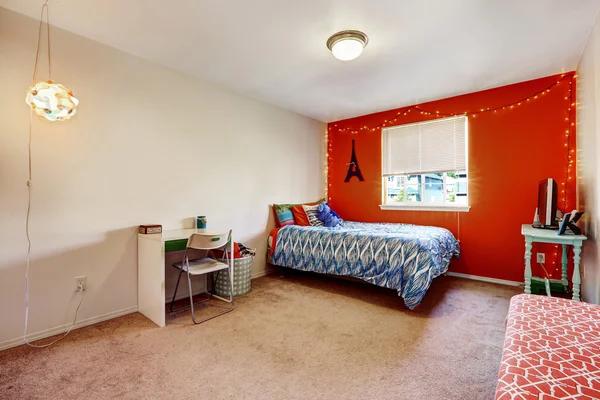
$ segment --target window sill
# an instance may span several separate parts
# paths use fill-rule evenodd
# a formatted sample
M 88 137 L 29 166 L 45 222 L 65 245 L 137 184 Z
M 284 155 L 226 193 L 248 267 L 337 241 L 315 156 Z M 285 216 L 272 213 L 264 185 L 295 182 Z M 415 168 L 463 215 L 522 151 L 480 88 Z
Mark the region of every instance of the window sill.
M 423 204 L 404 204 L 400 205 L 384 204 L 379 206 L 381 210 L 408 211 L 430 211 L 453 212 L 469 212 L 471 207 L 462 205 L 461 206 L 445 205 Z

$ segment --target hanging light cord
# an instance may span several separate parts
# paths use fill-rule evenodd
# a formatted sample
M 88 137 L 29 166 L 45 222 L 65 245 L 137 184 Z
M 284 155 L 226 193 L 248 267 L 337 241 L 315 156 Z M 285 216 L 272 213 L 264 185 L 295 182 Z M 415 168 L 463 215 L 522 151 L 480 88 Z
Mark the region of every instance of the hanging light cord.
M 48 4 L 48 0 L 47 0 L 42 7 L 40 17 L 40 21 L 38 31 L 38 40 L 37 45 L 36 56 L 32 80 L 32 85 L 35 85 L 36 81 L 37 69 L 39 57 L 40 49 L 41 38 L 43 23 L 44 9 L 46 12 L 47 40 L 48 69 L 48 76 L 50 80 L 51 74 L 51 67 L 50 34 L 50 30 Z
M 32 154 L 31 150 L 32 136 L 33 110 L 30 110 L 28 141 L 28 178 L 27 182 L 28 194 L 28 200 L 25 229 L 28 244 L 25 277 L 25 319 L 23 337 L 24 343 L 35 348 L 44 348 L 52 345 L 65 338 L 74 328 L 78 313 L 82 303 L 83 297 L 83 291 L 78 288 L 81 293 L 78 305 L 76 309 L 74 319 L 66 333 L 49 343 L 41 345 L 31 344 L 27 338 L 27 333 L 29 313 L 29 275 L 31 252 L 31 240 L 29 228 L 30 223 L 31 203 L 32 169 Z M 50 36 L 48 10 L 47 0 L 42 7 L 38 36 L 38 41 L 33 76 L 33 85 L 35 85 L 39 55 L 44 9 L 46 10 L 46 17 L 48 44 L 48 69 L 50 78 L 50 67 L 51 63 L 50 54 Z

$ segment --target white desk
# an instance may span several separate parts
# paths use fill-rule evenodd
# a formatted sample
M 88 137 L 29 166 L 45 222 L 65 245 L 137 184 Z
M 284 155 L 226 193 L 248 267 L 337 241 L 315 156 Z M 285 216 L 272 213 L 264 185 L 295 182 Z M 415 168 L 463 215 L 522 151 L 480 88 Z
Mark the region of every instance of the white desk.
M 567 246 L 572 244 L 573 248 L 574 267 L 572 280 L 573 284 L 573 300 L 580 300 L 580 285 L 581 281 L 580 272 L 580 257 L 582 242 L 588 238 L 583 235 L 575 235 L 571 234 L 557 235 L 558 230 L 553 230 L 533 228 L 530 224 L 522 224 L 522 234 L 525 238 L 525 293 L 531 294 L 531 281 L 532 277 L 531 262 L 531 251 L 533 242 L 560 244 L 562 245 L 562 286 L 568 286 L 567 266 L 568 262 L 567 251 Z
M 138 311 L 161 327 L 165 327 L 165 253 L 184 250 L 188 239 L 193 234 L 201 234 L 211 236 L 230 232 L 227 230 L 203 229 L 180 229 L 164 231 L 160 234 L 138 234 Z M 232 238 L 230 251 L 233 255 L 233 240 Z

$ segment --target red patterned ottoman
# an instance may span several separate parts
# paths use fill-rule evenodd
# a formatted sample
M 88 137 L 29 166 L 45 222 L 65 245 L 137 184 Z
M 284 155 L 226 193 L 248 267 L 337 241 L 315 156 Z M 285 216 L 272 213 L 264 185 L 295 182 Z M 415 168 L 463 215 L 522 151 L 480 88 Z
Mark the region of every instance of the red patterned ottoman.
M 513 400 L 600 399 L 600 307 L 581 302 L 551 297 L 522 294 L 513 297 L 510 303 L 504 347 L 496 393 L 496 400 Z

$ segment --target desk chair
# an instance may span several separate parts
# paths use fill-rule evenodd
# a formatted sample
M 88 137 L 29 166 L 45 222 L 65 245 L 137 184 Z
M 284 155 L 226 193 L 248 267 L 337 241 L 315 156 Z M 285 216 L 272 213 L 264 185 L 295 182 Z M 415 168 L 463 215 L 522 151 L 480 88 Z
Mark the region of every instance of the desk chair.
M 191 307 L 191 313 L 194 324 L 199 324 L 234 310 L 233 287 L 233 254 L 228 254 L 228 246 L 231 241 L 231 232 L 216 235 L 192 234 L 188 240 L 182 262 L 171 264 L 180 271 L 176 286 L 170 308 L 171 312 L 178 311 L 185 308 Z M 229 272 L 230 295 L 228 300 L 222 297 L 215 295 L 211 290 L 209 298 L 195 303 L 193 301 L 191 280 L 191 276 L 202 275 L 221 271 L 227 269 Z M 208 301 L 213 297 L 231 304 L 231 307 L 220 313 L 197 321 L 195 317 L 194 306 Z M 184 272 L 187 272 L 190 301 L 190 306 L 185 306 L 174 310 L 173 307 L 181 277 Z M 190 249 L 207 250 L 207 257 L 190 261 L 187 254 Z M 212 254 L 212 250 L 220 249 L 224 250 L 225 263 L 224 263 L 208 256 Z

